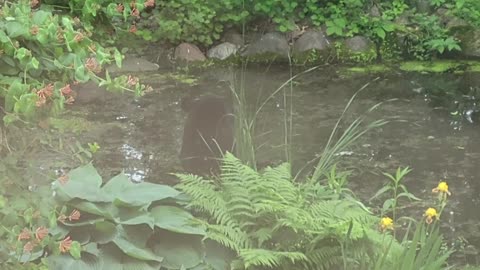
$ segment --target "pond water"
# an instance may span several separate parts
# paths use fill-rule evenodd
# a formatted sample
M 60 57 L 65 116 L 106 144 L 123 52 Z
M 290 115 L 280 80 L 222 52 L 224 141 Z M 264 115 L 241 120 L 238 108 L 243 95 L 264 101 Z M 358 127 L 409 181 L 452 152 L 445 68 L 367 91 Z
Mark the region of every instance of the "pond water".
M 292 89 L 286 88 L 288 94 L 292 93 L 293 115 L 293 158 L 296 166 L 300 166 L 321 153 L 333 127 L 353 94 L 365 84 L 378 77 L 354 101 L 345 118 L 347 124 L 379 102 L 384 102 L 378 109 L 368 115 L 367 120 L 385 119 L 390 120 L 388 124 L 369 133 L 343 155 L 341 167 L 352 170 L 349 187 L 358 193 L 363 200 L 370 198 L 387 181 L 382 172 L 393 173 L 400 166 L 414 169 L 404 181 L 412 193 L 425 200 L 424 207 L 433 201 L 431 191 L 441 180 L 447 180 L 452 196 L 442 218 L 446 228 L 445 232 L 451 240 L 464 236 L 472 246 L 480 247 L 480 181 L 478 177 L 480 173 L 480 127 L 475 116 L 477 109 L 475 92 L 480 85 L 480 74 L 426 74 L 395 72 L 368 75 L 348 72 L 345 67 L 325 66 L 300 76 L 294 80 Z M 240 70 L 221 68 L 195 74 L 196 84 L 189 86 L 167 76 L 168 70 L 141 75 L 143 82 L 152 86 L 154 91 L 135 101 L 131 97 L 115 95 L 96 103 L 74 107 L 74 111 L 86 113 L 88 119 L 100 125 L 102 131 L 85 135 L 83 139 L 89 142 L 97 141 L 102 148 L 94 160 L 104 175 L 111 176 L 123 170 L 135 181 L 148 181 L 173 183 L 174 179 L 169 173 L 182 171 L 178 157 L 180 149 L 185 114 L 179 106 L 182 97 L 210 92 L 224 96 L 230 91 L 229 84 L 234 77 L 246 90 L 251 104 L 259 104 L 282 84 L 290 78 L 292 71 L 287 67 L 254 67 Z M 282 90 L 265 105 L 257 120 L 257 141 L 259 162 L 265 164 L 276 164 L 283 160 L 283 138 L 284 96 Z M 424 209 L 417 206 L 409 210 L 409 214 L 421 216 Z

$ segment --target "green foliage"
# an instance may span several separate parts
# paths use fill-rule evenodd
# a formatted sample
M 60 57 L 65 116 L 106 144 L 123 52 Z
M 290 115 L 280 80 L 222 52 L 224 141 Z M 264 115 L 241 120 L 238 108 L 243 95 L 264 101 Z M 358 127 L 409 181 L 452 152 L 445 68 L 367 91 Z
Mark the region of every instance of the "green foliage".
M 422 60 L 426 60 L 441 54 L 446 51 L 460 51 L 459 41 L 449 35 L 447 29 L 441 26 L 439 18 L 434 15 L 426 16 L 423 14 L 416 14 L 411 17 L 412 23 L 403 29 L 404 37 L 404 42 L 406 46 L 406 52 L 408 55 L 412 55 L 416 58 Z
M 334 164 L 336 164 L 339 158 L 336 154 L 346 150 L 351 145 L 365 134 L 373 129 L 380 127 L 388 123 L 388 121 L 381 119 L 366 123 L 365 120 L 367 114 L 377 109 L 382 104 L 380 103 L 373 106 L 364 114 L 358 117 L 351 123 L 347 127 L 336 141 L 333 139 L 340 134 L 338 134 L 340 125 L 348 110 L 358 94 L 360 93 L 369 86 L 371 81 L 360 88 L 350 99 L 336 123 L 329 137 L 326 145 L 320 157 L 317 162 L 312 175 L 309 180 L 311 183 L 315 183 L 319 181 L 321 177 L 329 172 Z M 378 79 L 379 78 L 372 80 L 372 82 Z
M 134 92 L 138 97 L 146 87 L 136 80 L 128 80 L 126 76 L 104 80 L 99 77 L 99 73 L 104 65 L 115 63 L 120 66 L 123 57 L 117 49 L 104 47 L 97 42 L 91 39 L 92 33 L 87 20 L 80 23 L 79 19 L 54 11 L 52 6 L 45 5 L 38 9 L 31 8 L 30 1 L 23 0 L 15 4 L 6 3 L 2 6 L 0 14 L 0 98 L 4 99 L 4 108 L 7 113 L 3 120 L 7 125 L 21 117 L 31 119 L 40 115 L 55 115 L 62 111 L 65 104 L 73 103 L 75 95 L 70 86 L 74 83 L 92 80 L 100 81 L 111 89 L 128 90 Z M 88 7 L 93 1 L 87 1 L 84 12 L 94 15 Z
M 35 223 L 34 227 L 23 227 L 33 234 L 40 224 L 48 229 L 48 234 L 42 242 L 34 242 L 34 249 L 31 253 L 23 250 L 28 240 L 17 240 L 22 224 L 16 224 L 14 229 L 8 232 L 9 241 L 18 247 L 16 253 L 9 253 L 8 260 L 4 261 L 9 263 L 35 261 L 46 252 L 50 255 L 46 259 L 49 269 L 83 269 L 160 269 L 160 263 L 169 269 L 190 269 L 196 267 L 206 267 L 205 255 L 210 248 L 202 240 L 205 231 L 202 225 L 190 214 L 178 206 L 177 201 L 180 192 L 168 186 L 149 183 L 134 184 L 123 174 L 117 175 L 105 184 L 92 165 L 88 164 L 73 170 L 53 183 L 57 206 L 48 213 L 46 223 Z M 23 213 L 28 225 L 35 220 L 32 216 L 33 211 Z M 220 259 L 214 254 L 208 254 L 210 259 Z M 67 240 L 74 240 L 67 245 Z M 62 251 L 62 245 L 67 249 Z M 46 197 L 52 199 L 51 195 Z M 10 225 L 2 222 L 6 226 Z
M 192 175 L 177 175 L 182 182 L 176 187 L 191 197 L 188 207 L 205 217 L 207 229 L 206 238 L 211 239 L 235 251 L 238 257 L 232 262 L 233 269 L 260 269 L 264 267 L 272 267 L 276 269 L 331 269 L 343 264 L 342 253 L 352 265 L 363 256 L 368 256 L 369 252 L 377 250 L 375 244 L 383 237 L 373 229 L 377 219 L 366 211 L 359 203 L 352 199 L 340 199 L 344 196 L 319 184 L 312 185 L 295 183 L 291 178 L 289 164 L 283 164 L 274 168 L 266 168 L 261 174 L 243 164 L 228 152 L 224 158 L 220 180 L 208 179 Z
M 196 0 L 192 1 L 178 0 L 172 1 L 156 1 L 157 8 L 152 13 L 155 26 L 144 29 L 140 32 L 155 40 L 162 40 L 177 43 L 184 41 L 210 45 L 216 40 L 218 40 L 226 25 L 234 24 L 238 24 L 248 16 L 249 12 L 242 8 L 243 2 L 238 0 L 216 1 L 208 1 Z M 143 26 L 140 22 L 139 26 Z
M 403 251 L 392 256 L 392 261 L 388 261 L 387 257 L 392 255 L 391 252 L 390 247 L 387 248 L 385 253 L 381 254 L 376 260 L 376 263 L 374 267 L 367 269 L 384 270 L 388 269 L 397 270 L 422 269 L 431 270 L 436 270 L 445 269 L 446 262 L 448 258 L 452 253 L 452 250 L 446 250 L 442 245 L 443 238 L 439 232 L 438 226 L 434 225 L 426 226 L 424 222 L 419 222 L 413 235 L 410 241 L 406 236 L 402 243 Z
M 409 200 L 420 200 L 407 190 L 406 186 L 402 182 L 404 178 L 411 170 L 411 169 L 407 167 L 402 169 L 398 168 L 394 176 L 385 172 L 384 175 L 388 178 L 389 182 L 374 195 L 371 199 L 372 200 L 385 194 L 388 193 L 386 197 L 389 198 L 384 201 L 381 213 L 382 216 L 386 215 L 391 213 L 393 218 L 393 222 L 397 222 L 397 208 L 399 204 L 399 200 L 402 198 L 405 198 Z
M 480 2 L 475 0 L 434 0 L 437 2 L 433 2 L 438 6 L 442 5 L 447 8 L 456 16 L 460 18 L 464 19 L 471 24 L 475 26 L 480 26 Z

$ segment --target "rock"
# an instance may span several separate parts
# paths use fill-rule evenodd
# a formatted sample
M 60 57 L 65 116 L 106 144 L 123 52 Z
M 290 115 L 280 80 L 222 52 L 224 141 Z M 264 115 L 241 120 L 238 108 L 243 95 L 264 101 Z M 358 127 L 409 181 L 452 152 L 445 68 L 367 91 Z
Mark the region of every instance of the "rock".
M 175 59 L 189 62 L 198 61 L 202 61 L 206 60 L 206 58 L 199 48 L 195 45 L 188 43 L 182 43 L 176 47 L 175 50 L 174 55 Z
M 236 54 L 238 47 L 237 45 L 228 42 L 224 42 L 210 49 L 209 50 L 207 54 L 208 58 L 214 58 L 222 60 L 224 60 L 231 56 Z
M 299 53 L 307 51 L 314 49 L 319 51 L 327 49 L 331 46 L 330 42 L 325 35 L 324 32 L 316 30 L 308 30 L 295 42 L 294 47 L 293 49 L 294 53 Z
M 457 36 L 461 42 L 462 54 L 467 57 L 480 57 L 480 30 L 472 29 L 468 30 L 465 30 L 463 33 L 459 34 L 455 34 L 456 38 Z
M 452 18 L 448 12 L 449 10 L 445 8 L 440 8 L 435 11 L 435 15 L 439 17 L 440 21 L 443 25 L 446 25 Z
M 226 31 L 223 36 L 222 41 L 226 42 L 239 46 L 243 46 L 244 44 L 244 40 L 243 35 L 232 29 L 231 29 L 227 31 Z
M 252 56 L 266 54 L 270 53 L 276 55 L 284 57 L 288 57 L 290 49 L 289 45 L 284 35 L 276 32 L 271 32 L 273 33 L 268 33 L 264 35 L 258 40 L 249 46 L 242 54 L 242 56 Z
M 431 5 L 431 0 L 416 0 L 415 6 L 416 6 L 418 14 L 419 13 L 426 13 L 430 14 L 432 12 L 433 8 L 432 3 Z
M 371 42 L 368 38 L 361 36 L 354 36 L 356 37 L 349 38 L 345 40 L 345 44 L 346 48 L 353 52 L 357 53 L 360 52 L 367 52 L 371 50 L 374 45 L 372 41 Z
M 307 30 L 308 26 L 304 25 L 305 26 L 300 27 L 297 25 L 296 24 L 296 29 L 292 31 L 287 32 L 285 36 L 286 36 L 286 38 L 290 45 L 300 38 Z
M 337 54 L 338 58 L 341 62 L 348 61 L 346 62 L 366 63 L 371 62 L 377 58 L 377 52 L 375 44 L 367 38 L 363 36 L 356 36 L 351 38 L 346 39 L 337 50 Z
M 377 5 L 373 5 L 371 8 L 369 13 L 371 17 L 380 17 L 381 15 L 381 13 Z
M 466 27 L 470 27 L 469 23 L 462 19 L 457 17 L 451 17 L 451 19 L 447 22 L 446 27 L 448 29 L 461 28 Z
M 111 73 L 127 73 L 138 72 L 155 71 L 159 69 L 159 65 L 148 61 L 142 58 L 137 57 L 133 56 L 126 56 L 126 57 L 122 62 L 122 67 L 119 68 L 116 64 L 109 65 L 106 69 Z

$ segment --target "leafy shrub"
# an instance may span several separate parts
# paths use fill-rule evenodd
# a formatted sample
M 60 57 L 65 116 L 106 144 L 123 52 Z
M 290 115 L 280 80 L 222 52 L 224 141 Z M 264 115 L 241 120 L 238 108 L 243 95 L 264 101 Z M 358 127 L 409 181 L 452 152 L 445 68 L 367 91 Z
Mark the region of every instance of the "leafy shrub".
M 436 15 L 426 16 L 423 14 L 417 14 L 411 17 L 412 23 L 402 30 L 404 30 L 404 40 L 407 55 L 413 55 L 416 59 L 424 60 L 429 59 L 446 51 L 457 51 L 461 50 L 458 41 L 449 35 L 447 30 L 440 25 L 439 19 Z
M 114 63 L 120 65 L 123 57 L 117 49 L 104 47 L 91 39 L 92 32 L 81 23 L 79 19 L 56 13 L 46 5 L 41 9 L 33 9 L 28 1 L 20 1 L 20 3 L 3 5 L 0 14 L 0 98 L 4 98 L 6 115 L 4 120 L 7 124 L 15 120 L 20 116 L 30 119 L 39 114 L 55 114 L 61 111 L 65 105 L 74 101 L 75 94 L 70 87 L 71 84 L 93 80 L 101 81 L 111 90 L 116 89 L 121 91 L 129 90 L 140 96 L 145 87 L 136 80 L 130 80 L 126 76 L 104 80 L 99 76 L 103 65 Z
M 139 269 L 158 269 L 162 266 L 171 269 L 187 269 L 206 264 L 211 259 L 215 265 L 215 254 L 210 254 L 207 260 L 205 256 L 206 251 L 218 249 L 214 244 L 202 241 L 205 232 L 202 226 L 187 212 L 179 207 L 177 203 L 181 202 L 180 192 L 168 186 L 149 183 L 134 184 L 123 174 L 117 175 L 102 186 L 102 180 L 91 164 L 73 170 L 65 176 L 54 182 L 55 197 L 59 207 L 49 215 L 48 233 L 45 239 L 55 240 L 47 243 L 35 243 L 33 251 L 25 250 L 26 240 L 17 237 L 17 231 L 12 231 L 9 240 L 23 248 L 8 260 L 13 263 L 17 258 L 21 262 L 35 261 L 48 254 L 44 260 L 50 269 L 112 269 L 125 269 L 129 267 Z
M 218 40 L 226 25 L 233 24 L 238 24 L 249 15 L 248 11 L 242 9 L 243 2 L 236 0 L 220 1 L 222 2 L 197 0 L 191 1 L 175 0 L 173 1 L 157 1 L 157 8 L 152 12 L 155 23 L 155 27 L 151 27 L 152 35 L 156 39 L 161 39 L 175 43 L 183 41 L 198 43 L 206 45 L 210 45 L 216 40 Z
M 353 199 L 319 184 L 315 185 L 295 183 L 292 179 L 288 163 L 274 168 L 267 168 L 264 172 L 260 173 L 243 164 L 230 153 L 224 157 L 220 181 L 190 175 L 177 175 L 182 182 L 176 187 L 191 197 L 188 207 L 203 216 L 207 221 L 206 238 L 213 240 L 235 251 L 237 256 L 232 263 L 233 269 L 260 269 L 264 267 L 279 269 L 334 269 L 345 263 L 353 264 L 364 256 L 383 251 L 379 244 L 383 236 L 373 228 L 378 219 L 366 211 L 358 202 Z

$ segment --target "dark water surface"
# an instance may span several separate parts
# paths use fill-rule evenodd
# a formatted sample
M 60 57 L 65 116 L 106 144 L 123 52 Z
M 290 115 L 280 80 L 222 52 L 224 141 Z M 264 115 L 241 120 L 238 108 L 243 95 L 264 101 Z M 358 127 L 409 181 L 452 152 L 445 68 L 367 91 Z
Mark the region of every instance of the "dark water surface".
M 480 86 L 480 74 L 426 74 L 393 72 L 388 74 L 348 74 L 343 67 L 324 67 L 294 79 L 292 92 L 288 86 L 286 92 L 293 95 L 293 151 L 294 163 L 299 167 L 320 153 L 332 129 L 352 95 L 367 82 L 380 77 L 361 93 L 351 106 L 346 117 L 348 123 L 379 102 L 384 102 L 379 108 L 368 116 L 368 120 L 389 119 L 390 123 L 368 134 L 343 154 L 341 167 L 353 170 L 349 187 L 363 199 L 368 199 L 387 181 L 382 172 L 394 173 L 398 166 L 408 166 L 414 170 L 406 177 L 405 182 L 412 193 L 425 200 L 425 208 L 434 201 L 431 191 L 441 179 L 448 182 L 452 195 L 442 218 L 451 240 L 463 236 L 473 245 L 480 247 L 480 127 L 477 122 L 476 88 Z M 180 150 L 183 125 L 185 116 L 180 107 L 181 97 L 209 92 L 225 95 L 230 91 L 229 83 L 234 78 L 247 90 L 249 104 L 259 104 L 291 76 L 289 67 L 264 67 L 242 70 L 215 69 L 199 74 L 197 84 L 189 86 L 161 75 L 168 71 L 155 74 L 142 74 L 143 81 L 153 87 L 154 91 L 136 101 L 124 96 L 115 96 L 100 104 L 93 104 L 76 108 L 88 113 L 88 119 L 105 127 L 103 133 L 89 135 L 100 144 L 102 149 L 96 157 L 96 164 L 106 175 L 113 175 L 123 170 L 135 181 L 148 181 L 172 183 L 173 179 L 168 173 L 181 171 L 178 155 Z M 284 97 L 282 90 L 267 103 L 258 118 L 257 133 L 258 158 L 260 162 L 274 164 L 283 161 Z M 424 208 L 410 208 L 409 215 L 420 218 Z

